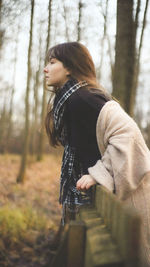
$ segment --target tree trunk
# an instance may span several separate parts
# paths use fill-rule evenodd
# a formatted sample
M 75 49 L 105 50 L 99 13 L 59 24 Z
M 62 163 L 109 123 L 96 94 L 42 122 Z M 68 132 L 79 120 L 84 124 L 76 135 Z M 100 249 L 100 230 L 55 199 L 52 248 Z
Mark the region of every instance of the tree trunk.
M 0 26 L 0 49 L 2 48 L 3 36 L 3 30 L 2 32 L 1 28 Z M 1 22 L 2 12 L 2 0 L 0 0 L 0 24 L 1 27 Z
M 113 96 L 117 98 L 120 102 L 126 111 L 132 116 L 132 111 L 134 105 L 132 95 L 134 76 L 135 54 L 135 33 L 133 17 L 133 0 L 117 0 L 117 26 L 116 45 L 115 64 L 114 68 L 113 87 Z
M 104 46 L 107 34 L 107 25 L 108 9 L 108 0 L 106 0 L 105 11 L 102 11 L 102 15 L 104 20 L 103 31 L 103 36 L 101 40 L 101 55 L 99 68 L 98 73 L 98 79 L 101 80 L 101 72 L 103 64 L 104 52 Z
M 42 160 L 43 156 L 44 143 L 45 123 L 44 125 L 46 110 L 46 97 L 45 82 L 45 78 L 43 81 L 43 90 L 42 105 L 41 122 L 41 130 L 40 134 L 39 143 L 37 159 L 38 161 Z M 46 44 L 46 50 L 45 57 L 46 59 L 46 55 L 49 47 L 50 42 L 50 38 L 51 22 L 51 12 L 52 0 L 49 0 L 49 8 L 48 25 L 47 37 Z M 45 63 L 46 65 L 46 61 L 45 59 Z
M 142 29 L 140 39 L 140 43 L 138 48 L 136 52 L 136 57 L 134 73 L 133 89 L 132 92 L 132 101 L 135 105 L 136 94 L 136 92 L 138 85 L 138 81 L 140 70 L 140 64 L 141 48 L 142 48 L 144 32 L 146 24 L 146 17 L 148 8 L 149 0 L 146 0 L 146 4 L 145 7 L 143 20 L 142 25 Z M 135 36 L 137 35 L 136 30 L 138 26 L 138 18 L 140 9 L 141 1 L 139 0 L 138 2 L 136 15 L 135 24 Z M 133 111 L 134 106 L 134 104 L 131 108 L 131 114 L 134 114 L 134 109 Z
M 17 35 L 16 33 L 15 48 L 15 53 L 14 51 L 15 56 L 14 61 L 13 78 L 12 86 L 11 91 L 10 105 L 9 110 L 8 124 L 7 135 L 7 140 L 5 152 L 9 151 L 10 140 L 13 130 L 12 116 L 13 112 L 13 105 L 15 89 L 15 85 L 16 69 L 17 60 L 18 46 L 18 39 L 20 27 L 18 24 Z
M 3 108 L 0 115 L 0 153 L 5 153 L 6 141 L 6 128 L 7 116 L 6 105 L 7 101 L 5 96 L 4 105 L 3 103 Z
M 25 101 L 25 123 L 24 136 L 23 151 L 21 161 L 20 170 L 17 178 L 17 182 L 20 183 L 24 182 L 25 176 L 25 172 L 26 168 L 27 158 L 29 143 L 29 98 L 30 86 L 31 68 L 31 62 L 30 60 L 31 56 L 32 38 L 33 25 L 34 7 L 34 0 L 31 0 L 31 12 L 30 29 L 29 43 L 28 50 L 28 63 L 27 80 L 26 92 Z
M 82 0 L 79 0 L 78 7 L 78 12 L 79 12 L 77 24 L 77 32 L 78 30 L 77 35 L 77 41 L 79 42 L 81 39 L 81 23 L 82 11 L 83 3 L 82 5 Z
M 34 104 L 32 112 L 32 124 L 31 128 L 30 143 L 30 151 L 31 155 L 34 155 L 36 153 L 37 141 L 38 143 L 37 139 L 37 135 L 38 119 L 38 108 L 39 100 L 38 96 L 39 82 L 40 67 L 39 65 L 39 68 L 36 72 L 34 86 Z
M 66 39 L 68 43 L 70 38 L 69 37 L 69 33 L 67 19 L 67 12 L 64 1 L 63 2 L 64 15 L 63 16 L 65 21 L 65 25 Z

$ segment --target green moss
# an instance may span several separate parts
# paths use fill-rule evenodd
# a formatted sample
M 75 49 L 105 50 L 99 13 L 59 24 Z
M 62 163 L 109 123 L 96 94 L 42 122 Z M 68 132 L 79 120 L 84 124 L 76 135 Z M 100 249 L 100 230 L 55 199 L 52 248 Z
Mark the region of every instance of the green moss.
M 15 208 L 6 206 L 3 206 L 0 210 L 0 238 L 8 241 L 6 242 L 11 244 L 20 240 L 25 240 L 31 230 L 39 232 L 44 231 L 45 228 L 46 230 L 48 226 L 47 222 L 47 218 L 42 214 L 39 214 L 30 207 L 19 208 Z

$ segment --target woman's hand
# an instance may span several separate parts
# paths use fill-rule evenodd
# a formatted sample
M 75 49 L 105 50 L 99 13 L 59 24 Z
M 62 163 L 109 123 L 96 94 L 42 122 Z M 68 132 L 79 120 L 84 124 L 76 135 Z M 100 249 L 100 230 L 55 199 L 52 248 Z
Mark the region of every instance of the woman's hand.
M 78 181 L 76 185 L 77 189 L 80 190 L 86 190 L 88 189 L 95 184 L 96 184 L 96 181 L 91 177 L 93 176 L 87 175 L 83 175 Z

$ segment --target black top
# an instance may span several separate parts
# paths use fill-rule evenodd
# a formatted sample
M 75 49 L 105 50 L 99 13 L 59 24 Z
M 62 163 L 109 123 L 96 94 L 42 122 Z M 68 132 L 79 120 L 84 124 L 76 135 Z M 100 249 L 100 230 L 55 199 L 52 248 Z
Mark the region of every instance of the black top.
M 87 88 L 83 87 L 76 91 L 70 96 L 66 102 L 65 117 L 67 125 L 67 129 L 69 140 L 70 146 L 75 147 L 77 152 L 76 152 L 83 169 L 83 174 L 88 174 L 88 168 L 94 165 L 98 159 L 102 158 L 101 157 L 97 143 L 96 136 L 96 125 L 97 119 L 101 109 L 108 100 L 105 96 L 101 95 L 99 89 L 92 89 L 88 90 Z

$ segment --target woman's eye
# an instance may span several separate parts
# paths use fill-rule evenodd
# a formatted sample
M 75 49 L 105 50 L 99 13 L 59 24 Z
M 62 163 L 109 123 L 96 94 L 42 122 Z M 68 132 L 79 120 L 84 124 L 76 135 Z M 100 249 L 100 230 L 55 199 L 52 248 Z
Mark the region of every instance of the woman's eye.
M 54 64 L 55 62 L 56 61 L 52 60 L 51 59 L 50 64 Z

